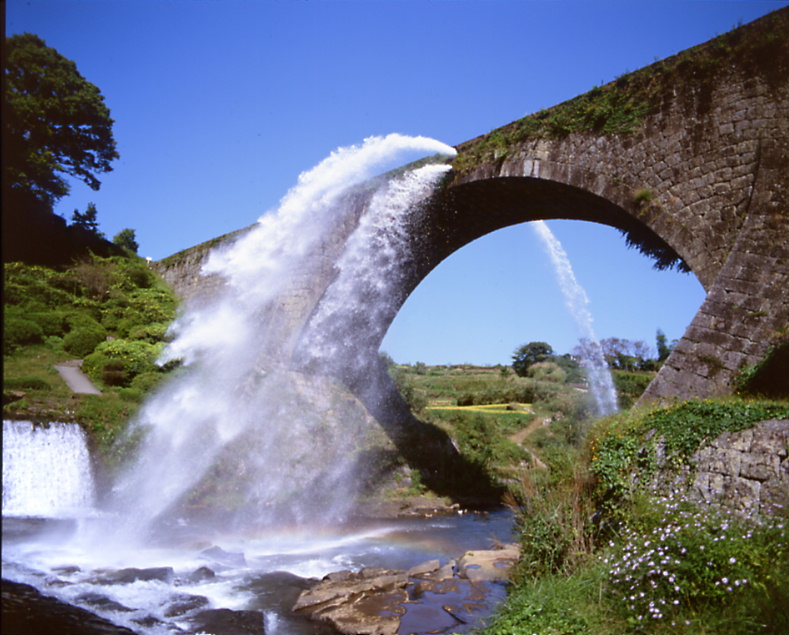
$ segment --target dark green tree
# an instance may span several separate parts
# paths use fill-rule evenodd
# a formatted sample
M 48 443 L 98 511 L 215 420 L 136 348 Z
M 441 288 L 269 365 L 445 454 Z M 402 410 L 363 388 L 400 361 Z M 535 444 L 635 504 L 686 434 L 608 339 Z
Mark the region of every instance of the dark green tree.
M 516 349 L 512 357 L 513 361 L 512 366 L 517 375 L 524 377 L 527 376 L 529 367 L 534 364 L 545 361 L 553 357 L 553 351 L 551 346 L 544 342 L 531 342 Z
M 94 203 L 89 203 L 84 214 L 75 209 L 72 216 L 72 225 L 80 227 L 95 234 L 100 236 L 102 235 L 98 228 L 97 213 L 96 207 Z
M 134 253 L 138 253 L 139 245 L 136 239 L 135 230 L 127 228 L 125 228 L 113 237 L 112 242 Z
M 662 362 L 666 360 L 672 351 L 672 347 L 667 343 L 667 339 L 665 335 L 661 329 L 658 329 L 656 335 L 656 345 L 658 357 L 658 362 Z
M 25 203 L 49 209 L 71 190 L 63 175 L 80 179 L 95 191 L 101 185 L 95 174 L 111 171 L 111 162 L 119 157 L 112 131 L 113 120 L 99 89 L 79 74 L 75 63 L 48 46 L 36 35 L 27 33 L 4 38 L 5 79 L 2 109 L 3 161 L 3 187 L 15 204 Z

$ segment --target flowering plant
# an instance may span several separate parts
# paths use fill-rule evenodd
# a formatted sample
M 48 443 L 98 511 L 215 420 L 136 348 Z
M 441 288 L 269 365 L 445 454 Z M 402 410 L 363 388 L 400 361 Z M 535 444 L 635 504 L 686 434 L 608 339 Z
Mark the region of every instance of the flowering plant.
M 726 601 L 750 584 L 778 556 L 787 549 L 787 533 L 784 521 L 779 518 L 764 518 L 760 520 L 736 516 L 732 512 L 713 507 L 705 508 L 682 497 L 649 497 L 648 502 L 652 510 L 647 521 L 650 527 L 627 527 L 622 529 L 619 542 L 611 541 L 602 559 L 608 570 L 607 591 L 632 625 L 642 628 L 658 620 L 674 619 L 682 610 L 707 600 Z

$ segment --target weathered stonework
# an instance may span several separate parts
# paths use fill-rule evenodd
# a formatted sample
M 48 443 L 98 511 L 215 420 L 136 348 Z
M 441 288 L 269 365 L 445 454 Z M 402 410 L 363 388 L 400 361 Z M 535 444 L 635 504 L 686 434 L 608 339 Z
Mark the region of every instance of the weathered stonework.
M 789 68 L 789 45 L 779 49 L 784 58 L 763 62 L 764 72 L 747 72 L 741 64 L 721 62 L 714 75 L 701 81 L 692 70 L 677 73 L 671 88 L 662 93 L 660 107 L 648 114 L 633 132 L 623 133 L 570 132 L 562 136 L 524 138 L 487 154 L 477 154 L 481 137 L 459 145 L 456 167 L 433 198 L 414 216 L 403 245 L 402 283 L 378 313 L 389 325 L 413 289 L 446 257 L 481 236 L 504 227 L 538 219 L 574 219 L 606 224 L 630 233 L 656 237 L 681 257 L 708 293 L 704 303 L 642 400 L 666 401 L 731 393 L 733 380 L 742 367 L 756 363 L 789 324 L 789 73 L 777 74 L 768 68 Z M 313 255 L 295 287 L 284 294 L 276 322 L 289 345 L 275 354 L 286 361 L 298 351 L 298 340 L 309 340 L 310 322 L 336 273 L 335 264 L 345 242 L 368 205 L 369 197 L 361 192 L 348 200 L 351 207 L 321 250 Z M 335 312 L 332 329 L 323 337 L 352 346 L 354 354 L 334 365 L 342 379 L 357 391 L 374 374 L 375 358 L 386 329 L 364 323 L 353 305 Z M 161 263 L 166 275 L 182 295 L 192 295 L 202 284 L 194 274 L 203 256 L 182 259 L 178 266 Z M 787 28 L 789 9 L 782 9 L 736 31 L 740 42 L 762 36 L 771 29 Z M 310 361 L 297 354 L 291 363 L 309 366 Z M 513 123 L 485 137 L 511 129 Z
M 693 454 L 687 466 L 678 472 L 664 468 L 658 470 L 652 481 L 655 486 L 664 493 L 667 488 L 684 490 L 691 499 L 728 508 L 740 513 L 757 514 L 770 514 L 776 512 L 776 506 L 784 507 L 789 504 L 789 420 L 770 420 L 761 423 L 752 428 L 734 433 L 724 433 Z M 658 464 L 664 463 L 660 446 L 658 442 Z

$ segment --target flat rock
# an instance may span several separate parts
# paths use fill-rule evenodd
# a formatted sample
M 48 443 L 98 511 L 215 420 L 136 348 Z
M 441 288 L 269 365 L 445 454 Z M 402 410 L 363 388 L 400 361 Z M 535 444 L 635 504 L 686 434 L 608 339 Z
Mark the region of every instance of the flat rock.
M 458 564 L 458 576 L 473 581 L 503 581 L 508 579 L 511 567 L 518 561 L 520 554 L 519 545 L 509 544 L 500 549 L 468 552 L 461 558 Z

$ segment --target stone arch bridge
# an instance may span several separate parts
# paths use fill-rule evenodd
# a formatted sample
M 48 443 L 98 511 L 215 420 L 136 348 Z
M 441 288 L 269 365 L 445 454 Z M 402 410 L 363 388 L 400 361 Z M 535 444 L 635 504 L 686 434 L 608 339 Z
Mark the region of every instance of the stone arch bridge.
M 289 348 L 271 353 L 302 368 L 331 368 L 379 416 L 385 399 L 368 390 L 372 377 L 385 381 L 376 365 L 378 348 L 387 328 L 410 293 L 433 268 L 459 248 L 496 229 L 537 219 L 573 219 L 606 224 L 624 231 L 628 241 L 665 266 L 675 264 L 689 269 L 706 289 L 705 301 L 642 399 L 664 401 L 729 393 L 738 370 L 759 361 L 789 326 L 789 9 L 783 9 L 699 46 L 625 76 L 606 86 L 457 146 L 453 168 L 437 192 L 415 214 L 402 249 L 409 254 L 395 289 L 384 298 L 373 299 L 382 318 L 371 322 L 352 305 L 336 309 L 321 335 L 341 343 L 333 360 L 311 360 L 302 343 L 314 335 L 312 320 L 336 277 L 335 265 L 348 237 L 366 211 L 371 192 L 361 190 L 348 196 L 348 213 L 327 237 L 297 285 L 281 298 L 277 323 Z M 193 297 L 218 283 L 196 275 L 208 249 L 204 244 L 157 263 L 162 273 L 183 297 Z

